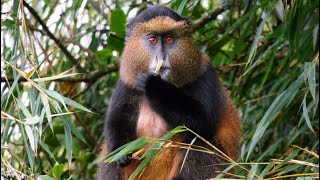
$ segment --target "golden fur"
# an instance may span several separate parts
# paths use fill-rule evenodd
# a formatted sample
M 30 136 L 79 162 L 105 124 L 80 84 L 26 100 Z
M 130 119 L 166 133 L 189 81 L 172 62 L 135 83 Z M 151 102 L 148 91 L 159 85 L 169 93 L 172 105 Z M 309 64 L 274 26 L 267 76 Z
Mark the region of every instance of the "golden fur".
M 178 33 L 179 38 L 175 49 L 169 54 L 170 66 L 172 75 L 169 81 L 177 86 L 181 86 L 195 80 L 207 69 L 209 58 L 198 50 L 193 46 L 190 34 L 190 26 L 187 22 L 183 21 L 178 22 L 168 17 L 157 17 L 147 22 L 141 23 L 132 30 L 130 37 L 128 37 L 126 46 L 122 55 L 120 67 L 120 77 L 124 83 L 133 87 L 137 76 L 144 73 L 148 73 L 150 64 L 153 57 L 151 53 L 147 51 L 142 42 L 141 38 L 143 34 L 148 32 L 157 33 L 174 31 Z M 234 105 L 231 99 L 225 95 L 225 106 L 217 133 L 213 138 L 223 149 L 227 155 L 234 159 L 236 158 L 239 151 L 239 145 L 241 134 L 241 122 L 238 116 L 237 110 Z M 144 171 L 139 179 L 144 180 L 155 179 L 162 180 L 173 179 L 177 174 L 181 168 L 181 164 L 184 154 L 180 153 L 179 148 L 165 148 L 160 153 Z M 137 138 L 144 136 L 157 138 L 167 133 L 169 129 L 163 119 L 157 113 L 153 111 L 146 100 L 142 100 L 140 104 L 139 115 L 137 126 Z M 134 160 L 131 164 L 123 168 L 124 178 L 128 179 L 142 161 Z M 178 137 L 170 140 L 180 141 Z M 102 154 L 106 154 L 105 150 Z
M 224 110 L 218 132 L 217 133 L 214 138 L 225 151 L 226 154 L 233 159 L 236 159 L 239 151 L 239 147 L 241 136 L 241 121 L 238 115 L 237 109 L 230 98 L 225 95 L 225 110 Z M 180 153 L 178 148 L 164 148 L 159 155 L 154 158 L 152 162 L 143 172 L 139 180 L 145 180 L 154 179 L 156 176 L 158 180 L 171 180 L 180 172 L 181 164 L 184 154 Z M 158 115 L 150 115 L 156 112 L 149 112 L 146 114 L 150 114 L 149 119 L 144 119 L 148 123 L 143 123 L 139 125 L 138 129 L 138 133 L 139 137 L 143 136 L 147 136 L 157 138 L 163 135 L 167 132 L 165 131 L 159 134 L 157 133 L 154 134 L 153 131 L 158 126 L 154 126 L 154 122 L 157 122 L 160 126 L 164 125 L 162 123 L 163 119 Z M 133 160 L 133 162 L 128 166 L 124 168 L 125 179 L 128 179 L 130 176 L 139 165 L 141 161 Z M 145 101 L 141 103 L 140 112 L 142 113 L 146 113 L 146 110 L 152 110 Z M 180 142 L 180 140 L 177 136 L 176 138 L 172 139 L 173 141 Z M 161 170 L 161 174 L 160 172 L 154 170 Z M 148 118 L 145 115 L 144 118 Z
M 132 32 L 131 36 L 127 39 L 127 43 L 121 59 L 120 70 L 120 77 L 127 85 L 133 86 L 138 75 L 148 72 L 148 66 L 151 62 L 152 58 L 152 54 L 145 49 L 141 38 L 144 33 L 154 32 L 160 33 L 173 31 L 178 33 L 179 38 L 175 49 L 169 54 L 169 58 L 171 69 L 171 73 L 169 81 L 177 86 L 181 86 L 189 82 L 193 81 L 206 70 L 208 58 L 193 46 L 191 37 L 190 36 L 189 24 L 184 21 L 175 21 L 168 17 L 157 17 L 149 21 L 136 26 Z

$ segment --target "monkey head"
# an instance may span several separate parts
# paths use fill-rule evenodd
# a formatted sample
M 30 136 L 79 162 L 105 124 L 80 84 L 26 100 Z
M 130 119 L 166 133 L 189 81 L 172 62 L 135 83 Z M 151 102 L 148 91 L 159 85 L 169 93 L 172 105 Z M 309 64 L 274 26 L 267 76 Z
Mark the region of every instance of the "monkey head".
M 193 46 L 191 35 L 191 25 L 189 21 L 181 17 L 170 9 L 160 5 L 156 5 L 149 8 L 142 12 L 137 16 L 129 21 L 127 25 L 127 30 L 126 45 L 123 52 L 120 65 L 120 77 L 126 84 L 134 86 L 137 77 L 142 74 L 148 74 L 152 73 L 161 76 L 161 79 L 169 83 L 178 87 L 193 81 L 205 70 L 208 59 L 197 49 Z

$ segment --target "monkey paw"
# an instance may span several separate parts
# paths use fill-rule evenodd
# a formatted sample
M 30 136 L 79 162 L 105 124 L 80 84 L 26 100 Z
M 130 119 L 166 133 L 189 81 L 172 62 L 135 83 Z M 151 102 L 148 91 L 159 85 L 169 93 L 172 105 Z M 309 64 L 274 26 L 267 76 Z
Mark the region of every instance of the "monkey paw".
M 149 90 L 158 88 L 156 87 L 161 87 L 161 86 L 163 82 L 161 79 L 162 78 L 158 75 L 150 74 L 142 74 L 138 76 L 135 83 L 135 88 L 141 91 L 146 92 L 148 88 Z
M 151 75 L 147 74 L 142 74 L 138 76 L 136 80 L 135 85 L 136 89 L 140 90 L 141 91 L 145 92 L 148 80 L 150 79 Z

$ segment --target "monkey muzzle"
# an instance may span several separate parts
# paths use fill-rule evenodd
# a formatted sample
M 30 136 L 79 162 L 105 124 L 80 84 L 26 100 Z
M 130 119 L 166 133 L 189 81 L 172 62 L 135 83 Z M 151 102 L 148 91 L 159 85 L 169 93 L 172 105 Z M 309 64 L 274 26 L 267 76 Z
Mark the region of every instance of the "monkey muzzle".
M 153 72 L 153 73 L 158 74 L 163 64 L 164 60 L 161 58 L 162 59 L 157 59 L 157 63 L 156 68 Z
M 152 61 L 149 68 L 149 72 L 153 73 L 155 75 L 159 75 L 163 80 L 167 81 L 170 75 L 170 66 L 169 59 L 167 58 L 158 58 L 156 55 L 152 60 Z

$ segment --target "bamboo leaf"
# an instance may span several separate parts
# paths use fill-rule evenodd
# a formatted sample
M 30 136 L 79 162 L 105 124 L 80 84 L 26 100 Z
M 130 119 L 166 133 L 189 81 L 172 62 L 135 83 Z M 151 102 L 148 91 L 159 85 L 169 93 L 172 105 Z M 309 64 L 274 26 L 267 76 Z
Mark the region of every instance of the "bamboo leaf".
M 300 75 L 297 80 L 292 83 L 286 90 L 277 97 L 271 105 L 258 125 L 258 126 L 253 137 L 249 146 L 249 147 L 246 160 L 248 160 L 248 159 L 254 148 L 259 141 L 262 136 L 271 122 L 277 115 L 279 113 L 283 110 L 282 109 L 289 105 L 303 83 L 303 75 Z
M 140 138 L 136 140 L 129 143 L 121 150 L 113 156 L 106 159 L 108 160 L 105 161 L 110 162 L 114 162 L 127 155 L 134 152 L 135 151 L 139 149 L 140 149 L 146 145 L 147 145 L 147 142 L 145 138 Z
M 312 126 L 309 116 L 307 107 L 306 102 L 306 96 L 305 94 L 303 101 L 303 116 L 306 122 L 306 123 L 311 131 L 314 133 L 315 133 L 312 127 Z
M 283 0 L 278 0 L 275 6 L 275 8 L 277 15 L 282 22 L 284 19 L 284 7 L 282 1 Z
M 63 116 L 59 116 L 63 119 L 64 122 L 68 124 L 73 134 L 80 140 L 85 143 L 86 143 L 86 141 L 82 134 L 80 132 L 77 127 L 74 126 L 71 122 L 66 116 L 62 115 Z
M 53 167 L 52 172 L 55 178 L 60 178 L 60 177 L 62 174 L 64 169 L 64 165 L 62 164 L 57 164 Z
M 181 15 L 188 1 L 187 0 L 183 0 L 180 4 L 177 11 L 178 14 Z
M 40 175 L 38 179 L 41 180 L 54 180 L 56 179 L 47 175 Z
M 257 48 L 257 47 L 259 40 L 261 37 L 263 29 L 264 26 L 267 21 L 270 14 L 271 13 L 262 13 L 262 20 L 257 30 L 257 32 L 255 36 L 251 47 L 249 56 L 247 62 L 246 66 L 250 65 L 252 63 L 252 59 Z
M 151 162 L 157 154 L 159 154 L 161 150 L 160 149 L 165 141 L 169 139 L 177 133 L 181 132 L 186 131 L 186 128 L 183 126 L 178 126 L 160 138 L 163 141 L 157 142 L 142 155 L 144 156 L 141 156 L 145 159 L 142 162 L 131 175 L 129 178 L 129 180 L 133 180 L 147 165 L 151 163 Z
M 276 170 L 283 166 L 289 161 L 295 157 L 297 156 L 300 151 L 300 149 L 296 149 L 294 150 L 290 153 L 288 157 L 287 157 L 279 164 L 273 169 Z
M 64 121 L 63 122 L 64 126 L 65 138 L 65 144 L 67 152 L 67 154 L 68 164 L 71 165 L 72 156 L 73 146 L 71 131 L 71 129 L 68 123 Z
M 33 132 L 30 127 L 29 125 L 25 125 L 25 130 L 28 137 L 31 148 L 35 153 L 35 142 Z
M 315 68 L 316 64 L 314 63 L 311 65 L 310 66 L 308 72 L 308 82 L 310 91 L 313 98 L 314 100 L 316 97 L 316 66 Z
M 62 96 L 63 99 L 66 104 L 68 104 L 68 105 L 78 109 L 80 109 L 84 111 L 86 111 L 92 113 L 92 111 L 91 111 L 85 107 L 78 103 L 66 97 Z
M 271 161 L 264 169 L 260 175 L 258 175 L 262 178 L 266 176 L 267 174 L 267 172 L 268 174 L 274 165 L 276 163 L 273 161 Z
M 59 79 L 61 79 L 74 76 L 79 75 L 80 73 L 64 74 L 60 73 L 62 74 L 59 74 L 55 76 L 40 78 L 33 79 L 34 81 L 39 82 L 44 82 L 51 81 Z
M 26 152 L 27 154 L 28 162 L 30 166 L 30 167 L 33 171 L 34 165 L 34 157 L 32 151 L 32 150 L 29 146 L 28 139 L 27 135 L 26 135 L 24 126 L 21 124 L 19 124 L 19 128 L 22 133 L 23 140 L 25 147 Z
M 29 118 L 25 118 L 25 122 L 24 123 L 29 125 L 33 125 L 39 122 L 40 120 L 39 116 L 36 115 L 36 116 Z
M 39 143 L 44 150 L 49 154 L 52 159 L 54 159 L 55 162 L 56 160 L 54 156 L 50 150 L 48 146 L 48 145 L 41 141 L 39 141 Z
M 254 178 L 254 174 L 257 174 L 258 168 L 258 164 L 252 164 L 251 166 L 250 173 L 248 173 L 247 179 L 253 179 Z
M 319 28 L 319 24 L 315 26 L 313 30 L 313 49 L 315 50 L 317 45 L 318 37 Z
M 18 107 L 20 108 L 18 109 L 21 109 L 23 113 L 25 116 L 25 117 L 30 118 L 32 118 L 32 116 L 28 109 L 27 108 L 22 102 L 21 100 L 17 99 L 16 99 Z
M 225 174 L 225 173 L 230 171 L 235 165 L 234 164 L 230 164 L 224 171 L 223 169 L 223 173 L 218 174 L 215 178 L 216 179 L 222 179 L 222 178 Z
M 26 75 L 26 78 L 29 79 L 30 79 L 30 78 L 34 73 L 35 71 L 36 73 L 37 68 L 35 67 L 29 71 Z
M 184 157 L 180 170 L 180 174 L 183 168 L 189 153 L 190 149 L 191 148 L 187 149 L 187 150 Z M 191 141 L 190 146 L 191 147 L 193 145 L 196 140 L 197 137 L 196 137 Z
M 299 164 L 294 164 L 296 165 L 287 166 L 282 170 L 278 173 L 277 172 L 277 176 L 279 176 L 283 174 L 287 174 L 287 173 L 297 169 L 298 168 L 302 166 Z
M 40 94 L 41 100 L 45 109 L 45 110 L 47 117 L 49 125 L 52 131 L 53 131 L 52 123 L 52 119 L 51 112 L 48 100 L 48 98 L 42 94 Z
M 64 100 L 63 96 L 56 92 L 57 91 L 45 90 L 46 93 L 51 97 L 59 101 L 64 107 L 67 112 L 68 110 Z

